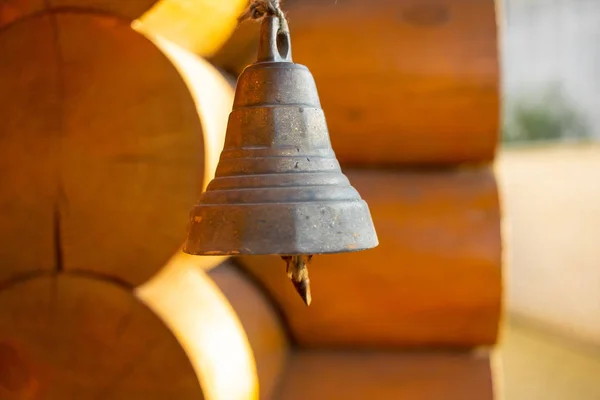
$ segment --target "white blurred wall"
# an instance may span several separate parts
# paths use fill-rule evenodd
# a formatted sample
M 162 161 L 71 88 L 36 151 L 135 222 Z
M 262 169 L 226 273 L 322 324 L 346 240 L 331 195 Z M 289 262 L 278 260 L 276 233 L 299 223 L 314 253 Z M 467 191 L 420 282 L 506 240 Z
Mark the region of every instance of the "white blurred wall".
M 541 145 L 506 148 L 500 151 L 496 164 L 496 168 L 503 205 L 504 225 L 506 298 L 509 311 L 541 323 L 569 336 L 585 341 L 600 344 L 600 144 L 563 145 Z
M 549 84 L 559 83 L 564 89 L 568 99 L 589 123 L 591 133 L 600 139 L 600 0 L 502 0 L 501 37 L 501 45 L 505 104 L 509 104 L 513 99 L 542 92 Z

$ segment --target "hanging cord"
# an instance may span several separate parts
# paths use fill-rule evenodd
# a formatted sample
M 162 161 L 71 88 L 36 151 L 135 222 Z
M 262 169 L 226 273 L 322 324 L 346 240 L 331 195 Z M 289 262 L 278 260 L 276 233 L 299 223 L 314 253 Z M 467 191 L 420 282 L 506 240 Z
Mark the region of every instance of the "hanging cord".
M 283 12 L 280 7 L 280 0 L 251 0 L 251 3 L 244 13 L 238 18 L 238 22 L 242 22 L 249 19 L 258 21 L 267 16 L 276 16 L 279 20 L 279 32 L 289 33 L 288 23 L 284 13 Z

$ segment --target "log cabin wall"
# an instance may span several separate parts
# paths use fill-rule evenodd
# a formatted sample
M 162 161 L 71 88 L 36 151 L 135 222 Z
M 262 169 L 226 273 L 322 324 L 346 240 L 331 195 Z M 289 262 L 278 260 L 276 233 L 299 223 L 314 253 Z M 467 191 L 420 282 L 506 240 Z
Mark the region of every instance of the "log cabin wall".
M 206 56 L 219 69 L 234 76 L 254 57 L 257 26 L 247 22 L 232 32 L 244 0 L 219 6 L 212 23 L 201 24 L 201 14 L 185 10 L 214 10 L 208 1 L 10 0 L 0 3 L 0 266 L 0 398 L 10 400 L 55 398 L 160 399 L 365 399 L 493 399 L 490 348 L 496 343 L 502 305 L 500 211 L 495 179 L 492 169 L 498 132 L 498 59 L 494 1 L 446 0 L 425 3 L 415 0 L 287 1 L 294 58 L 314 73 L 335 150 L 345 172 L 371 208 L 381 246 L 358 254 L 316 257 L 311 272 L 314 301 L 310 308 L 303 306 L 290 287 L 277 257 L 249 257 L 219 264 L 223 259 L 185 256 L 178 251 L 185 234 L 188 212 L 214 169 L 226 115 L 233 94 L 226 77 L 196 56 Z M 207 111 L 212 99 L 220 99 L 218 111 Z
M 0 2 L 0 298 L 0 398 L 8 400 L 61 398 L 153 399 L 252 398 L 258 389 L 252 352 L 241 323 L 213 282 L 201 270 L 220 263 L 224 258 L 188 259 L 179 252 L 186 230 L 188 212 L 205 185 L 205 172 L 214 170 L 214 158 L 206 155 L 219 141 L 233 97 L 232 84 L 211 66 L 191 53 L 184 62 L 174 63 L 182 58 L 163 44 L 158 45 L 131 27 L 133 20 L 151 9 L 154 1 L 11 1 Z M 239 369 L 224 370 L 213 357 L 224 359 L 224 352 L 210 351 L 188 321 L 208 320 L 210 316 L 222 323 L 205 325 L 211 330 L 220 330 L 238 350 Z M 223 389 L 223 371 L 245 376 L 240 385 Z M 188 278 L 187 286 L 206 294 L 199 300 L 185 296 L 179 276 Z M 225 114 L 206 106 L 208 96 L 225 110 Z M 169 294 L 177 293 L 187 312 L 176 311 L 180 305 Z

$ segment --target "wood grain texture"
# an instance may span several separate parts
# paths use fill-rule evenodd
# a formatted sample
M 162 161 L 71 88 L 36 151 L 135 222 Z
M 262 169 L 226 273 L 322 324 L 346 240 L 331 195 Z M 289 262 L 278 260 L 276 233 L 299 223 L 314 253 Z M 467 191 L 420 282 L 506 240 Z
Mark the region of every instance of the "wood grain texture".
M 418 0 L 369 0 L 337 1 L 306 0 L 285 2 L 290 25 L 294 60 L 307 66 L 314 75 L 328 123 L 334 150 L 342 163 L 362 165 L 373 164 L 450 165 L 467 162 L 485 162 L 493 159 L 498 138 L 499 122 L 499 75 L 496 20 L 494 0 L 441 0 L 425 2 Z M 247 63 L 255 60 L 257 26 L 237 30 L 229 42 L 213 59 L 216 64 L 239 73 Z
M 61 116 L 60 89 L 57 78 L 59 64 L 53 49 L 52 34 L 52 21 L 48 16 L 37 20 L 36 24 L 24 23 L 14 24 L 9 31 L 0 32 L 0 150 L 0 259 L 2 263 L 0 270 L 0 282 L 20 274 L 38 270 L 50 270 L 56 267 L 54 216 L 57 210 L 58 187 L 55 183 L 58 172 L 57 150 L 60 138 Z
M 175 338 L 157 317 L 137 300 L 131 292 L 111 283 L 80 276 L 58 275 L 46 275 L 17 283 L 0 291 L 0 398 L 5 400 L 48 399 L 163 399 L 167 398 L 188 399 L 203 399 L 203 393 L 188 358 Z
M 361 252 L 316 256 L 309 267 L 313 301 L 309 308 L 304 305 L 287 279 L 283 261 L 278 257 L 251 256 L 239 259 L 240 264 L 259 280 L 280 305 L 295 340 L 303 347 L 342 347 L 455 346 L 464 347 L 491 344 L 496 341 L 501 305 L 501 262 L 500 217 L 496 184 L 492 173 L 486 169 L 469 171 L 424 172 L 374 171 L 348 171 L 347 176 L 369 205 L 380 242 L 377 248 Z
M 285 374 L 274 398 L 278 400 L 301 400 L 308 399 L 321 400 L 338 399 L 353 400 L 376 399 L 437 400 L 494 400 L 494 391 L 489 357 L 485 355 L 477 356 L 466 354 L 422 353 L 408 353 L 388 352 L 384 353 L 356 352 L 298 351 L 291 358 Z
M 285 331 L 285 327 L 273 307 L 260 288 L 250 281 L 246 275 L 229 262 L 209 271 L 208 276 L 212 278 L 234 309 L 243 326 L 251 346 L 256 364 L 260 390 L 260 399 L 268 399 L 272 398 L 274 388 L 280 378 L 287 361 L 289 343 Z
M 3 181 L 10 183 L 0 190 L 3 223 L 1 229 L 4 274 L 36 267 L 94 271 L 138 286 L 160 269 L 178 250 L 185 237 L 188 212 L 202 190 L 204 177 L 204 143 L 200 118 L 190 90 L 175 67 L 152 43 L 121 19 L 84 13 L 61 12 L 20 21 L 0 32 L 0 56 L 4 61 L 0 78 L 2 113 L 8 127 L 0 132 L 0 139 L 7 145 L 0 148 Z

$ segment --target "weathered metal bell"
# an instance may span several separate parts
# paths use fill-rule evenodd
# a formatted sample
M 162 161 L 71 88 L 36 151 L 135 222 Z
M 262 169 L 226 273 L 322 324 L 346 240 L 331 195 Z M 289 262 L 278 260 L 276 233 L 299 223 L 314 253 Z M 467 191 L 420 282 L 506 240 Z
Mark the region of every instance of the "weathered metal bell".
M 335 253 L 362 250 L 377 246 L 378 241 L 368 207 L 342 172 L 331 146 L 325 117 L 321 107 L 314 79 L 306 67 L 292 62 L 289 32 L 279 30 L 279 20 L 275 17 L 266 17 L 262 25 L 257 62 L 245 68 L 238 80 L 233 108 L 229 118 L 225 143 L 214 178 L 210 183 L 191 213 L 188 239 L 184 246 L 185 253 L 197 255 L 263 255 L 267 254 L 290 255 Z

